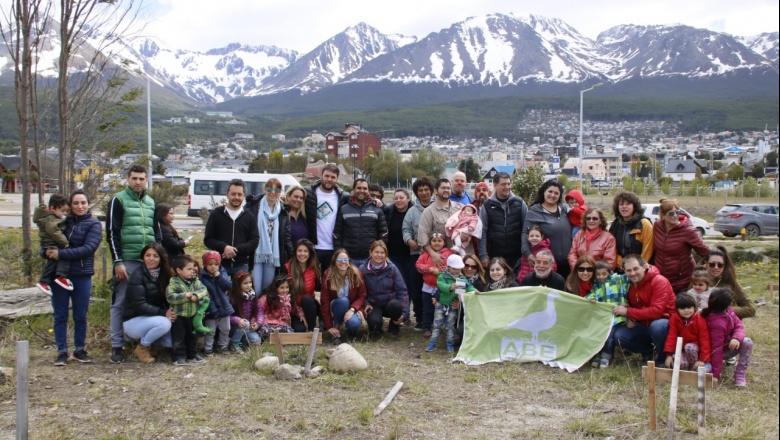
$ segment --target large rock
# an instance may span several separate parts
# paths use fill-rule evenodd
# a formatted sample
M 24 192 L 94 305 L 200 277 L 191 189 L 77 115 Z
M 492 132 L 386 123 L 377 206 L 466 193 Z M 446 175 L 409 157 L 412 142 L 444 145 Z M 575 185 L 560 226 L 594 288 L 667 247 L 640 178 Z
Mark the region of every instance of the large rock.
M 329 359 L 329 369 L 332 371 L 340 371 L 344 372 L 365 370 L 368 366 L 366 361 L 360 353 L 350 345 L 345 343 L 326 351 Z
M 275 370 L 279 365 L 279 360 L 277 356 L 269 355 L 265 355 L 256 361 L 254 365 L 257 370 L 264 372 L 270 372 Z
M 294 380 L 301 379 L 302 377 L 303 366 L 294 365 L 286 364 L 282 364 L 277 367 L 275 371 L 275 377 L 279 380 Z

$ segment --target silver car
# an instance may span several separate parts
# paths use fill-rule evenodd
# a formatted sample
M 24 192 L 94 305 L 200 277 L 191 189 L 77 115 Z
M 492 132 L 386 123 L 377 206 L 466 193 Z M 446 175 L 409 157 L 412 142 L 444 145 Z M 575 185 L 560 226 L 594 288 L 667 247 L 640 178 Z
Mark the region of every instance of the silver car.
M 734 204 L 728 204 L 719 210 L 716 214 L 714 228 L 717 231 L 728 237 L 733 237 L 739 234 L 742 228 L 746 228 L 746 235 L 750 237 L 757 237 L 763 235 L 777 235 L 780 231 L 780 219 L 779 221 L 780 207 L 776 204 L 736 203 Z

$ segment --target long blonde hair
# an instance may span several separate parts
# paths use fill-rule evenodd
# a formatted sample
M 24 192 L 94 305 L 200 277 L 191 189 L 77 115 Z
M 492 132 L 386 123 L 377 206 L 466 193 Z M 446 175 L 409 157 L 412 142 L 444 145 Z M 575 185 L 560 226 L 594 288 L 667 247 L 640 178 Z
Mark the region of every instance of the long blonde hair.
M 289 205 L 289 200 L 292 193 L 297 190 L 300 190 L 303 194 L 304 205 L 297 212 L 295 216 L 297 218 L 298 214 L 302 216 L 304 220 L 306 219 L 305 208 L 305 203 L 307 195 L 306 191 L 301 187 L 296 185 L 292 185 L 288 187 L 285 193 L 284 199 L 285 203 Z
M 350 263 L 346 270 L 346 277 L 340 277 L 336 268 L 336 260 L 340 254 L 345 254 L 349 258 L 349 253 L 343 248 L 334 251 L 331 261 L 331 266 L 327 271 L 327 275 L 324 281 L 331 290 L 336 291 L 342 288 L 346 283 L 346 279 L 348 278 L 350 287 L 359 287 L 362 283 L 362 277 L 357 267 Z

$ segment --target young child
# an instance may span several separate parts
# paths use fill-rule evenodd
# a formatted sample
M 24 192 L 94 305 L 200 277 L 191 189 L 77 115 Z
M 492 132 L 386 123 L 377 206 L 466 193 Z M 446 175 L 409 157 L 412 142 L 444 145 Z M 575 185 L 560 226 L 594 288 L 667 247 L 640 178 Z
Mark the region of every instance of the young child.
M 474 287 L 466 278 L 462 273 L 464 265 L 462 257 L 458 255 L 450 255 L 447 259 L 447 265 L 446 270 L 440 272 L 437 277 L 437 293 L 432 300 L 435 307 L 434 322 L 429 342 L 426 348 L 427 353 L 435 350 L 441 331 L 442 326 L 446 326 L 446 346 L 449 353 L 454 352 L 455 325 L 457 318 L 457 310 L 449 306 L 456 296 L 467 292 L 474 292 L 478 293 Z
M 739 387 L 747 387 L 746 374 L 753 348 L 753 341 L 745 335 L 742 322 L 736 315 L 731 307 L 733 295 L 729 288 L 717 288 L 712 290 L 708 299 L 708 307 L 701 313 L 708 325 L 712 350 L 712 373 L 714 378 L 720 380 L 723 367 L 723 361 L 738 356 L 737 364 L 734 375 L 735 385 Z
M 438 293 L 438 288 L 437 286 L 439 273 L 446 269 L 446 265 L 436 265 L 428 252 L 422 252 L 419 257 L 416 264 L 417 271 L 423 275 L 422 299 L 423 309 L 423 327 L 425 337 L 430 337 L 432 333 L 431 328 L 434 321 L 435 308 L 433 300 Z M 451 250 L 444 248 L 445 244 L 444 236 L 440 233 L 432 233 L 429 244 L 434 251 L 439 253 L 445 262 L 448 257 L 453 254 Z
M 64 196 L 57 194 L 51 194 L 48 206 L 41 204 L 35 209 L 33 219 L 37 226 L 40 240 L 41 254 L 45 256 L 45 250 L 50 247 L 55 247 L 59 249 L 67 248 L 69 244 L 68 240 L 64 233 L 66 225 L 66 216 L 68 208 L 68 201 Z M 50 286 L 53 281 L 66 290 L 73 291 L 73 286 L 68 277 L 70 269 L 70 260 L 56 260 L 46 257 L 46 262 L 36 287 L 43 293 L 52 294 Z
M 277 275 L 266 289 L 258 302 L 258 318 L 257 323 L 260 329 L 260 334 L 263 339 L 268 339 L 271 333 L 278 329 L 280 333 L 290 333 L 294 332 L 292 325 L 292 315 L 295 314 L 303 324 L 307 328 L 306 321 L 301 308 L 297 306 L 297 302 L 290 290 L 289 278 L 285 275 Z
M 477 239 L 481 238 L 482 226 L 475 205 L 466 204 L 457 212 L 450 217 L 445 224 L 445 231 L 451 239 L 454 245 L 450 248 L 453 252 L 458 253 L 462 258 L 466 253 L 463 247 L 467 247 L 469 243 L 465 243 L 465 246 L 461 241 L 461 234 L 466 233 Z
M 691 295 L 696 299 L 697 309 L 700 312 L 708 306 L 708 300 L 711 289 L 711 278 L 706 270 L 695 270 L 692 275 L 691 280 L 691 288 L 687 293 Z
M 535 255 L 542 250 L 547 250 L 551 252 L 550 244 L 550 240 L 544 236 L 544 233 L 539 225 L 531 225 L 527 234 L 529 243 L 531 247 L 531 256 Z M 521 260 L 520 270 L 516 279 L 519 284 L 525 276 L 529 274 L 534 270 L 533 266 L 527 257 L 523 256 Z M 557 271 L 557 265 L 554 260 L 552 271 Z
M 566 194 L 565 199 L 570 208 L 567 215 L 572 228 L 571 236 L 573 237 L 582 229 L 582 220 L 583 214 L 589 209 L 585 203 L 582 193 L 578 190 L 573 190 Z
M 200 363 L 204 360 L 197 352 L 194 331 L 193 318 L 198 310 L 198 301 L 207 297 L 208 291 L 198 278 L 195 259 L 189 255 L 179 255 L 174 258 L 171 265 L 176 275 L 170 280 L 166 293 L 166 298 L 178 318 L 173 322 L 171 330 L 173 347 L 171 356 L 174 364 L 178 366 L 186 365 L 186 361 L 194 363 Z
M 513 280 L 513 272 L 504 258 L 500 257 L 495 257 L 489 262 L 488 269 L 488 285 L 487 291 L 491 291 L 505 288 L 518 287 L 519 283 Z
M 629 281 L 625 275 L 615 274 L 611 274 L 611 264 L 605 261 L 597 261 L 595 264 L 595 279 L 592 290 L 585 298 L 593 302 L 601 302 L 618 306 L 627 304 L 627 293 L 629 285 Z M 608 368 L 614 353 L 615 344 L 614 335 L 617 326 L 626 324 L 626 316 L 614 316 L 611 332 L 600 353 L 600 356 L 595 357 L 591 362 L 591 367 Z
M 234 332 L 230 342 L 230 351 L 237 353 L 245 352 L 241 342 L 244 342 L 248 345 L 258 345 L 263 341 L 258 331 L 259 327 L 258 323 L 259 315 L 258 299 L 253 287 L 253 281 L 249 272 L 245 271 L 239 271 L 234 275 L 229 299 L 234 310 L 233 314 L 230 318 L 230 324 L 231 328 Z
M 210 358 L 214 353 L 214 331 L 219 330 L 219 338 L 217 342 L 217 353 L 225 353 L 228 349 L 230 326 L 230 317 L 235 312 L 226 293 L 231 290 L 232 285 L 225 269 L 221 267 L 221 255 L 215 251 L 207 251 L 202 255 L 203 267 L 201 275 L 201 281 L 208 290 L 211 300 L 205 315 L 205 324 L 212 332 L 207 333 L 205 337 L 203 355 Z
M 696 301 L 694 297 L 684 292 L 677 297 L 675 303 L 677 313 L 670 316 L 667 339 L 664 345 L 664 351 L 667 356 L 665 362 L 666 368 L 672 368 L 678 336 L 683 338 L 683 347 L 681 355 L 680 366 L 681 370 L 691 370 L 696 371 L 700 366 L 705 366 L 707 372 L 711 371 L 710 356 L 710 336 L 706 320 L 696 310 Z

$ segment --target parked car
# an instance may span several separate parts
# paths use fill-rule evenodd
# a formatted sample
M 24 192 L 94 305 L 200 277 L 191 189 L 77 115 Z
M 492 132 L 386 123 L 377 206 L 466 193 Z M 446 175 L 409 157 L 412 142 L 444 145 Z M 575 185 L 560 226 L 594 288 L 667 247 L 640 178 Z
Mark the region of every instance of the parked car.
M 58 193 L 60 190 L 59 186 L 57 185 L 49 185 L 47 191 L 53 193 Z
M 693 225 L 697 230 L 700 236 L 705 236 L 706 232 L 710 230 L 710 225 L 706 220 L 693 216 L 681 207 L 680 210 L 684 215 L 688 217 Z M 642 205 L 645 209 L 644 216 L 650 220 L 653 225 L 659 217 L 660 208 L 660 204 L 643 204 Z
M 778 235 L 780 232 L 780 223 L 779 218 L 780 208 L 778 204 L 735 203 L 733 204 L 728 204 L 719 210 L 716 214 L 714 229 L 719 232 L 728 237 L 733 237 L 739 234 L 742 228 L 745 228 L 747 237 L 757 237 L 763 235 Z

